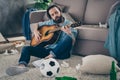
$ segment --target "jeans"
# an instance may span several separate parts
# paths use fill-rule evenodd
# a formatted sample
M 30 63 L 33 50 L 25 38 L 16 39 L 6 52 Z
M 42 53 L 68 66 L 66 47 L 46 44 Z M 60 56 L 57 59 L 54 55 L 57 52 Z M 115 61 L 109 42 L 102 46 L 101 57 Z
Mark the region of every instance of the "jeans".
M 69 58 L 71 54 L 70 53 L 72 46 L 72 38 L 66 34 L 62 40 L 58 42 L 56 47 L 53 49 L 47 49 L 41 45 L 35 46 L 37 47 L 29 46 L 24 46 L 22 50 L 21 55 L 19 60 L 19 64 L 24 64 L 26 67 L 27 65 L 28 64 L 30 60 L 30 56 L 34 56 L 40 58 L 44 58 L 50 54 L 50 50 L 51 51 L 55 54 L 55 58 L 58 59 L 64 59 Z

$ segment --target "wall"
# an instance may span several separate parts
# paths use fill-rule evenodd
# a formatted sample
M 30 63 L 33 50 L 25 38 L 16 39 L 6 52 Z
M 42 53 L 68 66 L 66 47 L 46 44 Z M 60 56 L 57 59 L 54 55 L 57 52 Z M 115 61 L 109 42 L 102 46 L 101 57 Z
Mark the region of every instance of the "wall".
M 25 1 L 29 4 L 35 3 L 35 0 L 27 0 Z
M 22 27 L 21 29 L 22 25 L 21 27 L 22 23 L 22 17 L 25 11 L 25 10 L 24 6 L 28 3 L 27 2 L 26 0 L 0 0 L 0 31 L 4 36 L 8 36 L 15 35 L 16 33 L 16 35 L 20 33 L 22 33 Z

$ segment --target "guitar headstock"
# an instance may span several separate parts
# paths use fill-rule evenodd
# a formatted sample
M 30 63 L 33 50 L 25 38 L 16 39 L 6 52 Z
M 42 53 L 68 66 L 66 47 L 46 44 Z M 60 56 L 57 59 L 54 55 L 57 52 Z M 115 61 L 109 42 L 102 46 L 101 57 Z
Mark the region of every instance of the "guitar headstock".
M 81 22 L 76 22 L 72 24 L 71 23 L 71 27 L 74 27 L 81 26 Z

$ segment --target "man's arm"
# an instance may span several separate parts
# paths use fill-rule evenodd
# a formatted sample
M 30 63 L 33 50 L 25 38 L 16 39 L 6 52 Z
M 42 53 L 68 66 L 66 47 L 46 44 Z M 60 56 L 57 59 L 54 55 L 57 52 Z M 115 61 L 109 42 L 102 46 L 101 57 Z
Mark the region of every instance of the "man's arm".
M 36 31 L 38 28 L 38 23 L 33 23 L 31 25 L 30 23 L 31 32 L 33 33 L 35 29 Z
M 38 29 L 38 23 L 34 23 L 32 24 L 31 25 L 31 30 L 34 36 L 35 36 L 36 41 L 37 43 L 40 39 L 41 34 L 39 32 L 37 29 Z

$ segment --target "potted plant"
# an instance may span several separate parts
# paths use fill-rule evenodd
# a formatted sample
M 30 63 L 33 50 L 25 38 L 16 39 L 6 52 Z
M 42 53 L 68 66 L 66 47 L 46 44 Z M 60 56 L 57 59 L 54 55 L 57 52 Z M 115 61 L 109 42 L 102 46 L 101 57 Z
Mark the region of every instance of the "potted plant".
M 46 10 L 52 1 L 53 0 L 35 0 L 34 8 L 38 9 L 39 10 Z

